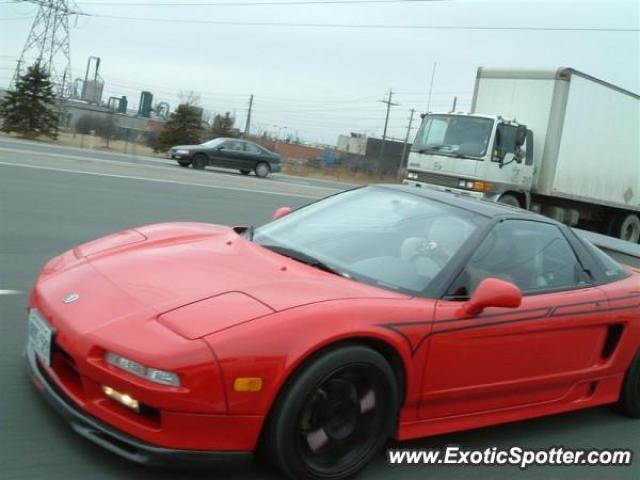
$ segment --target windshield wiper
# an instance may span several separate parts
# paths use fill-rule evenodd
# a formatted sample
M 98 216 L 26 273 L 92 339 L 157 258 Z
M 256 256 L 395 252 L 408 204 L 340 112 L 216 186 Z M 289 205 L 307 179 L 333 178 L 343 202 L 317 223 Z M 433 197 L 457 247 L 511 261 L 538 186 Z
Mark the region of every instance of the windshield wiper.
M 442 150 L 446 148 L 450 148 L 450 146 L 448 145 L 437 145 L 433 146 L 427 147 L 418 150 L 418 153 L 427 153 L 431 151 L 438 151 Z
M 339 271 L 316 258 L 307 254 L 294 249 L 277 245 L 268 245 L 261 245 L 261 246 L 274 252 L 321 270 L 340 276 L 347 277 L 347 275 Z

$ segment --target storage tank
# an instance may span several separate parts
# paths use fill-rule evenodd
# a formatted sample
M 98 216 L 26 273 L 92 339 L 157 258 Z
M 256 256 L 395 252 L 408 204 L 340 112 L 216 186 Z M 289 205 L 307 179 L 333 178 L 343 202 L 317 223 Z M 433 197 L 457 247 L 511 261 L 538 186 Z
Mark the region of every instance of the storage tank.
M 122 96 L 119 101 L 117 111 L 117 113 L 126 114 L 127 112 L 128 103 L 127 98 L 126 96 Z
M 138 112 L 138 115 L 145 117 L 150 117 L 151 111 L 152 110 L 153 94 L 148 91 L 142 91 L 140 97 Z

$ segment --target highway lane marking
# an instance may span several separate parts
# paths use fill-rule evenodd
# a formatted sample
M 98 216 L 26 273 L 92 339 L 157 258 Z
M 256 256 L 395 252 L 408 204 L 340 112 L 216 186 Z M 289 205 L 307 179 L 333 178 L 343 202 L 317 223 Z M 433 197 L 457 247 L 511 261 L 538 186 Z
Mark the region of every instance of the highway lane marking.
M 120 160 L 112 160 L 105 158 L 86 157 L 68 154 L 45 152 L 33 150 L 10 148 L 0 146 L 0 152 L 4 152 L 24 154 L 33 154 L 39 156 L 57 158 L 68 161 L 71 160 L 90 162 L 101 164 L 109 164 L 127 167 L 135 166 L 159 170 L 174 172 L 178 171 L 174 164 L 160 160 L 157 165 L 151 165 L 134 161 L 128 162 Z M 316 185 L 309 185 L 302 183 L 289 182 L 283 181 L 282 183 L 296 186 L 312 188 L 327 191 L 319 196 L 310 196 L 302 194 L 293 195 L 305 198 L 320 198 L 326 195 L 330 195 L 341 191 L 339 188 Z M 247 179 L 243 178 L 244 182 L 250 181 L 255 184 L 264 180 L 252 178 Z M 199 174 L 195 172 L 188 172 L 191 174 Z M 245 187 L 232 187 L 240 189 Z M 184 170 L 180 169 L 181 172 L 186 173 Z M 345 189 L 350 188 L 346 185 Z
M 4 289 L 0 289 L 0 295 L 15 295 L 20 294 L 23 292 L 18 290 Z
M 113 174 L 61 168 L 40 166 L 36 165 L 27 165 L 8 162 L 0 161 L 0 165 L 60 172 L 78 174 L 109 177 L 114 178 L 173 184 L 187 186 L 191 186 L 214 189 L 245 192 L 290 197 L 294 197 L 312 199 L 317 199 L 322 198 L 322 195 L 307 195 L 295 193 L 287 193 L 253 189 L 249 188 L 220 186 L 182 181 L 163 179 L 157 179 L 145 177 L 128 175 Z M 331 193 L 337 193 L 337 190 Z

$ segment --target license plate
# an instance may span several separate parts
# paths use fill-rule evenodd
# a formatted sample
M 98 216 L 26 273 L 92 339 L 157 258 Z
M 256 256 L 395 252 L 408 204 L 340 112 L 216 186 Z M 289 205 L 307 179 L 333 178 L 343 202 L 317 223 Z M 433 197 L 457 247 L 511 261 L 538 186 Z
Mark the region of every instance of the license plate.
M 28 332 L 29 343 L 31 347 L 44 363 L 49 366 L 51 362 L 51 341 L 53 334 L 53 329 L 41 316 L 37 310 L 31 309 L 29 313 Z

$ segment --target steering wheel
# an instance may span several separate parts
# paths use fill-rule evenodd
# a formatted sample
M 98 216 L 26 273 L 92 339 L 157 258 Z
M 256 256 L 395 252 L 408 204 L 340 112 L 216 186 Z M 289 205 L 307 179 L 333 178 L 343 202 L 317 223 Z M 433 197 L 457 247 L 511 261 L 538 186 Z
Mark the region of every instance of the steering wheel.
M 400 249 L 400 255 L 403 260 L 415 266 L 416 262 L 419 258 L 426 258 L 436 265 L 438 271 L 446 265 L 453 254 L 445 247 L 441 245 L 436 241 L 418 237 L 410 237 L 403 242 Z

